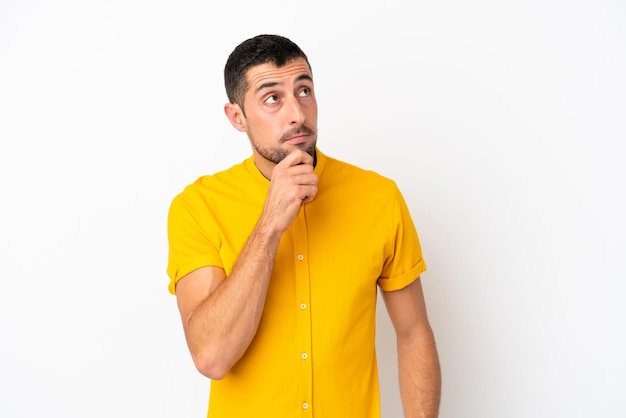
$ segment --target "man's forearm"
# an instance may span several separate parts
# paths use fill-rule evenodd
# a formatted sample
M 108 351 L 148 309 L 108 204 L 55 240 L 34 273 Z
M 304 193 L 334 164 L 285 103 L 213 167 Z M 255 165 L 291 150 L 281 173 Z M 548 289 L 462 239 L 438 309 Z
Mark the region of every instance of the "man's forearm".
M 188 325 L 190 349 L 193 355 L 202 357 L 201 364 L 205 364 L 213 378 L 218 378 L 226 373 L 244 353 L 255 334 L 261 317 L 280 235 L 274 236 L 262 230 L 262 226 L 257 225 L 243 249 L 231 273 L 199 307 L 190 315 Z
M 438 418 L 441 390 L 441 373 L 438 355 L 433 334 L 430 329 L 404 341 L 398 341 L 398 352 L 400 387 L 401 396 L 405 418 Z

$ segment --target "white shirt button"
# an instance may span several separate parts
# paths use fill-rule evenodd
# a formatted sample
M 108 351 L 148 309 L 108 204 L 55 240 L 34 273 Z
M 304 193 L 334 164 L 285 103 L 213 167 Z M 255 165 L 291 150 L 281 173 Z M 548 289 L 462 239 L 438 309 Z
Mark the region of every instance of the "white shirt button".
M 302 261 L 304 258 L 305 257 L 301 254 L 297 254 L 299 255 L 297 256 L 298 260 Z
M 300 305 L 300 309 L 304 310 L 305 308 L 306 310 L 307 305 L 305 303 L 301 303 Z
M 306 410 L 307 409 L 309 408 L 309 404 L 307 403 L 303 403 L 302 408 Z
M 303 360 L 306 360 L 308 357 L 307 353 L 302 353 L 301 356 Z

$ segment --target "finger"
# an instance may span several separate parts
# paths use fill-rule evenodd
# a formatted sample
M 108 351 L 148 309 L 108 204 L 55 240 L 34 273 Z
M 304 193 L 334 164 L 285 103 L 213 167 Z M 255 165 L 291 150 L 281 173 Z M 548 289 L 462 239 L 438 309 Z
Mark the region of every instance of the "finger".
M 302 188 L 301 193 L 302 191 L 301 198 L 301 203 L 305 203 L 309 202 L 313 200 L 317 193 L 317 187 L 314 185 L 310 185 L 312 186 L 307 186 Z
M 318 177 L 317 174 L 311 172 L 307 172 L 307 173 L 300 174 L 296 176 L 295 180 L 297 184 L 302 185 L 307 185 L 316 186 L 318 181 Z
M 297 149 L 288 154 L 279 164 L 287 167 L 295 166 L 300 164 L 313 165 L 313 157 L 304 151 L 299 149 Z
M 314 169 L 312 165 L 306 164 L 300 164 L 295 166 L 287 168 L 284 172 L 288 172 L 290 176 L 298 177 L 301 176 L 308 176 L 312 175 L 316 176 L 316 174 L 314 174 Z

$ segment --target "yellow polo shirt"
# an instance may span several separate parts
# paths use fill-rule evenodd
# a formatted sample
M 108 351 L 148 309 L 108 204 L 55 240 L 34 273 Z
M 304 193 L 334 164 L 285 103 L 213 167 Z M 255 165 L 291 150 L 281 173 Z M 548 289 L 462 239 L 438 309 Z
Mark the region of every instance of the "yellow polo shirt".
M 256 335 L 246 353 L 222 380 L 211 382 L 208 418 L 280 418 L 303 417 L 330 418 L 379 418 L 380 406 L 375 340 L 377 286 L 386 291 L 401 289 L 415 280 L 426 269 L 418 237 L 403 197 L 392 180 L 326 156 L 318 150 L 315 171 L 319 176 L 318 193 L 313 201 L 302 206 L 292 225 L 281 238 L 269 286 L 264 312 Z M 169 291 L 174 294 L 176 282 L 190 272 L 205 265 L 222 267 L 228 276 L 239 253 L 260 215 L 270 183 L 257 169 L 252 157 L 227 170 L 200 178 L 173 199 L 168 219 L 169 259 L 167 271 L 170 278 Z

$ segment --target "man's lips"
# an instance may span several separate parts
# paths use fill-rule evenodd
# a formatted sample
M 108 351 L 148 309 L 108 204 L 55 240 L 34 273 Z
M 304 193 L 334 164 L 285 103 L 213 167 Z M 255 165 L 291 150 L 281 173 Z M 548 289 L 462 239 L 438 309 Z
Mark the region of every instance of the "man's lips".
M 304 126 L 300 126 L 289 131 L 284 134 L 280 140 L 280 142 L 291 144 L 300 144 L 306 142 L 309 136 L 315 135 L 315 131 L 308 127 Z
M 293 136 L 283 141 L 285 143 L 296 145 L 299 144 L 306 142 L 308 135 L 306 134 L 301 134 L 299 135 Z

